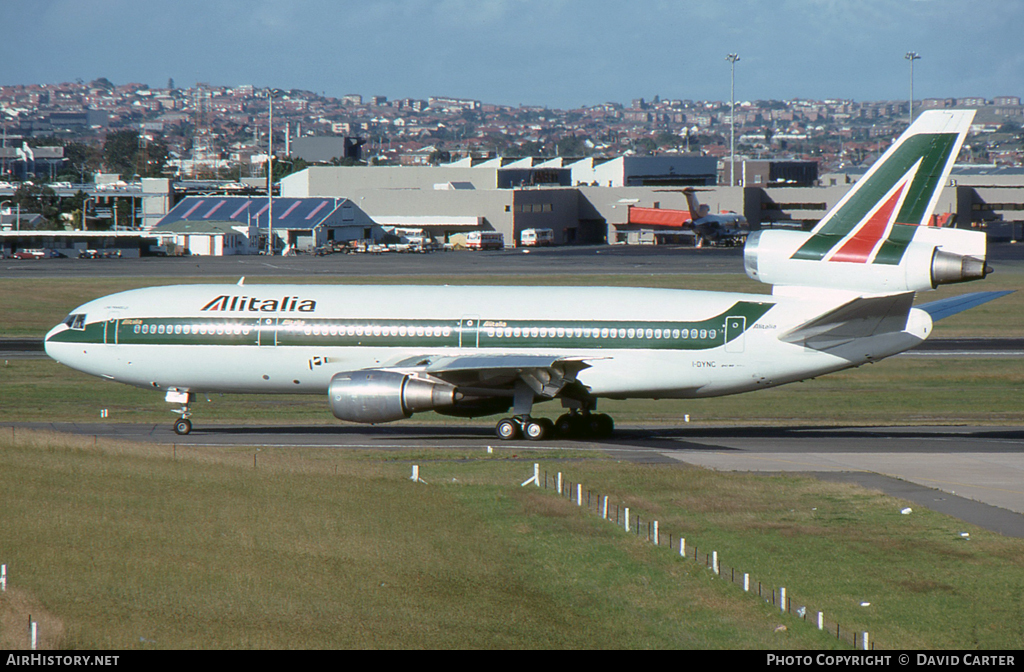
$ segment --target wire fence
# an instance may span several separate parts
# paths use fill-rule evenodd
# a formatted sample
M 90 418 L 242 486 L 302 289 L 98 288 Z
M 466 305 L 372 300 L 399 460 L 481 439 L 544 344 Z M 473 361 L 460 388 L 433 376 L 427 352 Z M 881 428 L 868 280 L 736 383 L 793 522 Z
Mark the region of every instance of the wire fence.
M 535 463 L 534 477 L 524 482 L 523 486 L 533 483 L 538 487 L 553 491 L 559 495 L 619 526 L 626 532 L 677 553 L 683 558 L 701 565 L 718 576 L 742 587 L 745 592 L 756 593 L 761 599 L 793 617 L 810 622 L 821 630 L 828 632 L 856 649 L 875 650 L 876 644 L 867 632 L 843 625 L 836 621 L 825 618 L 824 612 L 793 598 L 784 587 L 772 587 L 752 578 L 750 573 L 724 563 L 716 550 L 698 546 L 693 539 L 661 530 L 658 521 L 611 500 L 610 496 L 596 493 L 580 484 L 565 480 L 561 471 L 550 475 L 545 469 L 542 473 Z

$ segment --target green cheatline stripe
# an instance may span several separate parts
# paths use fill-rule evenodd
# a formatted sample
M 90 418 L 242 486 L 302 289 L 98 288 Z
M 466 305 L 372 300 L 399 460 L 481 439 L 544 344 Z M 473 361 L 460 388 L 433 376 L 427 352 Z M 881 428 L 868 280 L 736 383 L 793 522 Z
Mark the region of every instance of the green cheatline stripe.
M 913 179 L 903 204 L 896 218 L 897 222 L 917 224 L 921 221 L 933 194 L 940 186 L 938 181 L 958 138 L 958 134 L 926 134 L 910 137 L 892 155 L 829 221 L 818 233 L 813 236 L 793 255 L 793 259 L 819 261 L 862 221 L 886 194 L 920 159 L 921 163 Z M 897 226 L 893 231 L 876 260 L 880 263 L 898 264 L 913 234 L 913 227 Z
M 116 322 L 117 343 L 123 345 L 245 345 L 346 347 L 419 347 L 540 348 L 705 350 L 721 346 L 739 337 L 775 304 L 743 301 L 714 317 L 698 322 L 649 321 L 483 320 L 471 325 L 449 320 L 376 320 L 293 318 L 127 318 Z M 104 344 L 113 341 L 114 323 L 95 322 L 87 324 L 84 330 L 67 330 L 54 335 L 50 340 L 57 342 Z

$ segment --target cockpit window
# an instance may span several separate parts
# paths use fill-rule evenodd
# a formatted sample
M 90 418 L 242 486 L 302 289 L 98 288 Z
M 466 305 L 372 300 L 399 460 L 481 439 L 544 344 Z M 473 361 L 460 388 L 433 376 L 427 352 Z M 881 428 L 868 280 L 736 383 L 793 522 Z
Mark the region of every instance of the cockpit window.
M 86 314 L 69 314 L 63 323 L 70 328 L 76 330 L 84 330 L 85 326 Z

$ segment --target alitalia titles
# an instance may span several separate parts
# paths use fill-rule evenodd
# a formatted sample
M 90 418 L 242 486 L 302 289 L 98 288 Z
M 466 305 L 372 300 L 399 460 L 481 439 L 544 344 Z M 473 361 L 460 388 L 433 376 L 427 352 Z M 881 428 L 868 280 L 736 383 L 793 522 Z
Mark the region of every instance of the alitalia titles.
M 201 312 L 314 312 L 316 308 L 316 301 L 295 296 L 286 296 L 280 299 L 272 298 L 265 299 L 257 297 L 220 295 L 201 308 Z

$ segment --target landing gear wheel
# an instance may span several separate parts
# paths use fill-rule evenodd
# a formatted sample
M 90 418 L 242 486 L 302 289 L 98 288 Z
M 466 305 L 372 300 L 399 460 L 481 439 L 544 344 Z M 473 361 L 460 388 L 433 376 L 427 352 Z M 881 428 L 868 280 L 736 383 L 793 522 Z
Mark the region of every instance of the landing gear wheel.
M 524 423 L 523 428 L 523 432 L 526 438 L 533 441 L 538 441 L 543 440 L 549 437 L 553 434 L 554 425 L 549 419 L 539 419 L 529 418 Z
M 190 433 L 192 429 L 192 425 L 189 419 L 185 418 L 179 418 L 174 424 L 174 430 L 176 434 L 181 435 L 186 435 Z
M 586 423 L 585 428 L 587 436 L 595 438 L 607 438 L 611 436 L 614 430 L 614 423 L 611 417 L 605 414 L 591 414 L 585 418 Z
M 512 418 L 504 418 L 498 422 L 495 428 L 495 432 L 498 438 L 502 440 L 513 440 L 520 437 L 521 433 L 521 428 L 518 422 Z
M 555 431 L 557 436 L 564 438 L 575 438 L 582 437 L 586 432 L 586 424 L 582 415 L 576 412 L 562 415 L 555 421 Z

